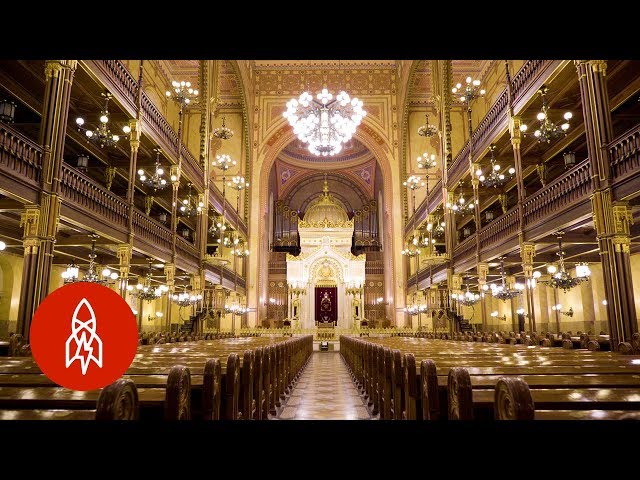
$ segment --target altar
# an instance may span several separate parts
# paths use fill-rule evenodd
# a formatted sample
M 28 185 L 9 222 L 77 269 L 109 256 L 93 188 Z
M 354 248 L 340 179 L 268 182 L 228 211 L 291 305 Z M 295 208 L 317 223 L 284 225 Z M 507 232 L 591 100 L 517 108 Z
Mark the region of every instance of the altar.
M 354 328 L 362 319 L 363 292 L 366 255 L 355 256 L 350 252 L 355 223 L 350 219 L 345 209 L 329 192 L 329 186 L 325 179 L 322 195 L 310 203 L 302 220 L 298 224 L 301 252 L 298 256 L 287 254 L 287 279 L 290 294 L 289 303 L 289 317 L 303 328 Z

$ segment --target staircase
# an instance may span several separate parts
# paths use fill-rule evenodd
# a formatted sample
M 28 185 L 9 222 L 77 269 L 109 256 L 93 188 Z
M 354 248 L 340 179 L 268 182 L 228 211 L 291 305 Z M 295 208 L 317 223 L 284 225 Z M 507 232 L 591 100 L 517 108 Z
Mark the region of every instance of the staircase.
M 194 323 L 197 318 L 197 316 L 190 316 L 189 319 L 184 321 L 185 322 L 180 325 L 180 332 L 185 333 L 192 333 L 193 331 L 193 327 Z
M 474 330 L 473 329 L 472 325 L 462 316 L 454 314 L 454 317 L 458 323 L 459 328 L 461 332 L 470 331 Z

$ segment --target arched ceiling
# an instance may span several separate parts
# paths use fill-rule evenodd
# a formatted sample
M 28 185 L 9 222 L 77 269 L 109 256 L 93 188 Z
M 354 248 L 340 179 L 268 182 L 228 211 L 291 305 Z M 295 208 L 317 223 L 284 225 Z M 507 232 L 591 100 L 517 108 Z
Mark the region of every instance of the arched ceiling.
M 358 162 L 359 163 L 371 157 L 372 155 L 365 145 L 353 137 L 343 148 L 339 154 L 334 156 L 318 156 L 311 154 L 307 148 L 307 144 L 299 141 L 292 142 L 284 148 L 280 154 L 281 158 L 289 163 L 306 162 L 325 165 L 332 164 L 336 166 L 344 165 L 348 163 Z
M 330 192 L 343 206 L 351 218 L 353 211 L 358 209 L 369 202 L 370 198 L 360 185 L 350 177 L 339 171 L 334 173 L 312 172 L 293 187 L 282 200 L 290 208 L 298 211 L 302 217 L 310 202 L 322 194 L 323 185 L 326 176 Z

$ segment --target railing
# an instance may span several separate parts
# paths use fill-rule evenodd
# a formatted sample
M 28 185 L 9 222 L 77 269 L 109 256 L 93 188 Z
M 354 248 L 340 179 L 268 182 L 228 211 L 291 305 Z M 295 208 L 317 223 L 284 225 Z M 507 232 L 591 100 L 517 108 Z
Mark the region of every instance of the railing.
M 188 241 L 180 236 L 176 236 L 176 252 L 177 256 L 181 257 L 198 268 L 200 264 L 200 257 L 199 253 L 194 245 L 189 243 Z
M 4 124 L 0 124 L 0 167 L 4 167 L 18 177 L 22 179 L 28 179 L 30 183 L 39 184 L 41 176 L 42 164 L 42 148 L 30 139 L 8 126 Z
M 438 204 L 442 202 L 442 179 L 438 179 L 437 183 L 433 187 L 429 192 L 429 195 L 425 197 L 405 226 L 405 234 L 409 234 L 412 230 L 418 226 L 427 218 L 428 212 L 433 212 L 438 205 Z
M 268 270 L 269 274 L 282 274 L 286 275 L 287 267 L 287 265 L 286 261 L 284 262 L 269 262 L 269 266 Z
M 178 140 L 176 132 L 172 128 L 164 116 L 160 112 L 147 95 L 143 93 L 142 100 L 142 109 L 143 119 L 152 126 L 154 130 L 171 150 L 167 153 L 174 155 L 177 155 L 177 148 Z
M 517 234 L 520 228 L 517 205 L 502 216 L 480 230 L 480 246 L 481 250 L 485 250 L 487 248 L 505 241 L 513 235 Z
M 636 172 L 640 167 L 640 124 L 621 135 L 608 145 L 610 159 L 611 173 L 614 180 L 624 176 L 632 172 Z
M 373 261 L 366 261 L 365 266 L 365 275 L 384 275 L 384 265 L 383 261 L 379 260 Z
M 453 260 L 453 265 L 457 264 L 471 256 L 475 256 L 476 233 L 474 233 L 468 237 L 458 244 L 454 249 Z
M 135 236 L 145 240 L 149 244 L 157 247 L 170 253 L 172 250 L 172 236 L 171 231 L 162 224 L 149 217 L 142 212 L 134 208 L 133 215 L 133 232 Z
M 70 202 L 83 209 L 92 213 L 103 222 L 107 225 L 115 225 L 126 228 L 128 224 L 128 205 L 124 200 L 102 187 L 96 184 L 94 180 L 86 176 L 79 171 L 63 163 L 62 170 L 61 192 L 65 202 Z
M 449 167 L 448 177 L 449 185 L 448 184 L 449 190 L 464 174 L 465 170 L 468 170 L 469 166 L 468 162 L 469 150 L 469 143 L 468 140 L 458 154 L 454 157 L 450 166 Z
M 535 80 L 538 75 L 549 65 L 554 62 L 551 60 L 542 60 L 538 59 L 536 60 L 530 60 L 526 61 L 512 79 L 512 85 L 513 103 L 517 102 L 528 91 L 530 86 Z
M 130 105 L 135 111 L 136 107 L 136 102 L 138 85 L 136 80 L 125 66 L 118 60 L 93 60 L 93 63 L 103 70 L 106 76 L 110 79 L 112 84 L 130 104 Z
M 583 199 L 591 193 L 591 166 L 588 158 L 580 163 L 549 184 L 538 192 L 525 200 L 523 204 L 525 225 L 529 226 L 546 220 L 552 215 L 557 215 L 565 209 L 570 207 L 578 200 Z
M 474 157 L 477 156 L 477 152 L 482 151 L 485 147 L 485 143 L 489 141 L 495 133 L 495 129 L 500 123 L 504 121 L 508 113 L 508 96 L 506 88 L 500 95 L 496 101 L 478 125 L 472 135 L 473 149 Z

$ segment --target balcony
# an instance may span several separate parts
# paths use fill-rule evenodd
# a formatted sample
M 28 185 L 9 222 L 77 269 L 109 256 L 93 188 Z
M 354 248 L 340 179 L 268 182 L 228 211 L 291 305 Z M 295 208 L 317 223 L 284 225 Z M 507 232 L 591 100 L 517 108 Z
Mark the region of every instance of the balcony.
M 508 249 L 519 243 L 518 234 L 520 230 L 520 225 L 517 205 L 506 213 L 480 230 L 480 247 L 483 259 L 487 255 L 491 257 L 494 256 L 489 252 Z
M 176 262 L 178 267 L 188 271 L 197 271 L 200 267 L 200 256 L 196 247 L 180 236 L 176 236 L 176 253 L 177 257 Z
M 155 255 L 166 260 L 170 260 L 172 253 L 172 236 L 171 231 L 167 227 L 146 215 L 138 209 L 133 209 L 133 216 L 134 247 L 146 253 Z
M 34 142 L 5 124 L 0 124 L 0 189 L 10 192 L 32 203 L 38 203 L 38 192 L 40 187 L 42 164 L 42 148 Z
M 640 174 L 640 124 L 621 135 L 609 144 L 609 158 L 614 191 L 614 198 L 623 198 L 633 193 L 637 192 L 637 182 L 632 182 L 633 179 Z

